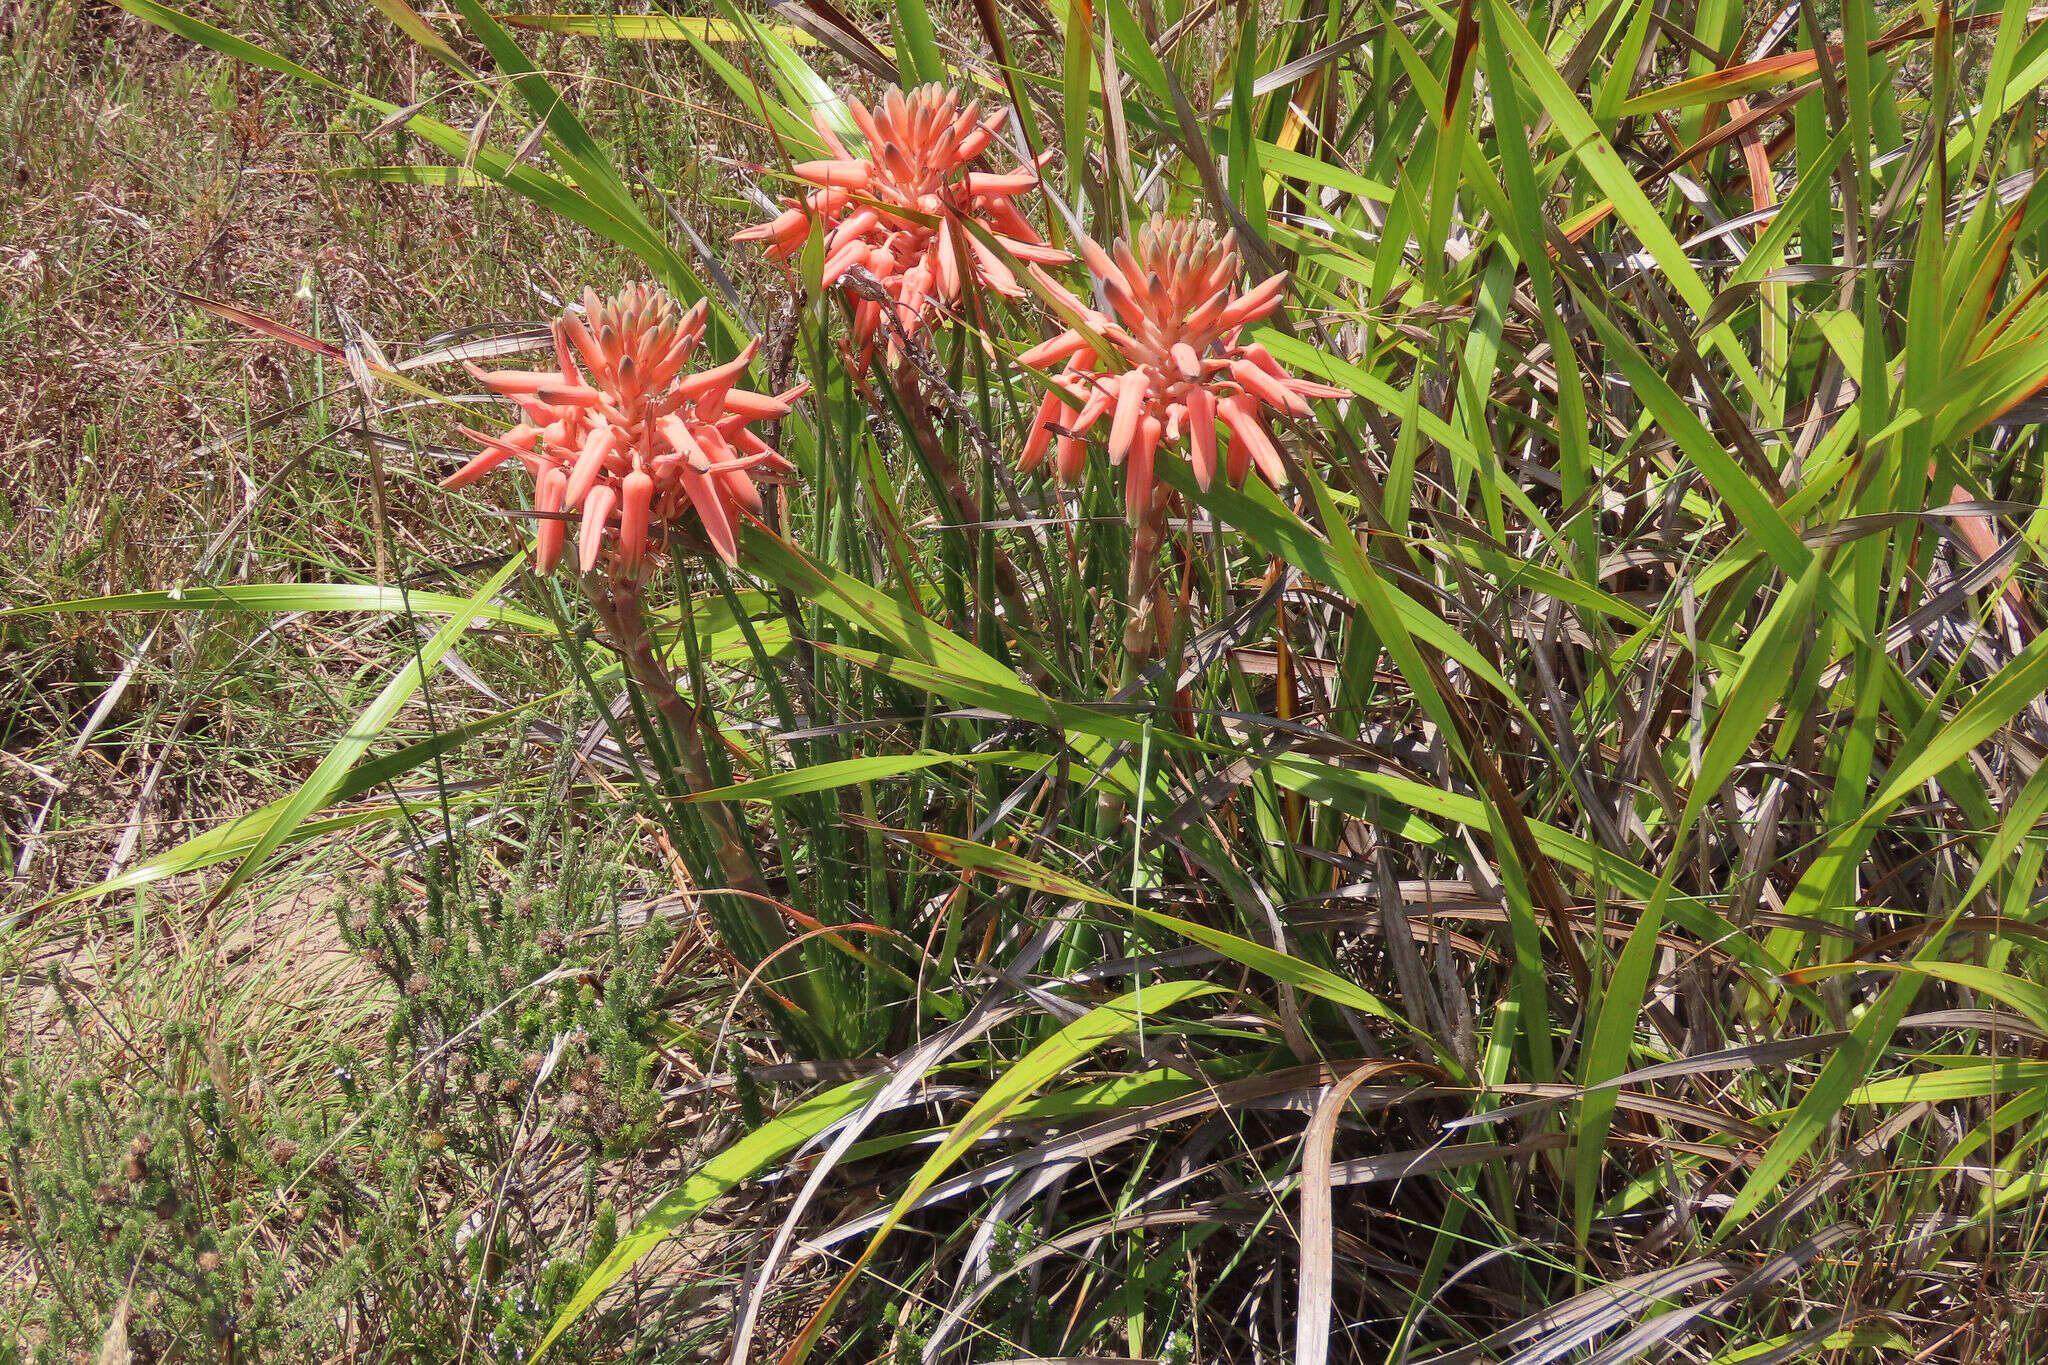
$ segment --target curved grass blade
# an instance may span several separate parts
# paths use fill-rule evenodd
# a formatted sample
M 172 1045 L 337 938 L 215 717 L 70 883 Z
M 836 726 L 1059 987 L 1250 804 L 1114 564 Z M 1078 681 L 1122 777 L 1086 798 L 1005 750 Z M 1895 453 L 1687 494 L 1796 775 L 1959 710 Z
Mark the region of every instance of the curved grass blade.
M 929 753 L 849 759 L 816 764 L 794 771 L 695 793 L 687 799 L 697 802 L 750 800 L 772 802 L 844 786 L 883 780 L 936 766 L 954 764 L 1046 762 L 1044 755 L 1022 750 L 993 750 L 973 753 Z
M 1223 993 L 1221 987 L 1197 981 L 1175 981 L 1147 985 L 1096 1008 L 1062 1028 L 1015 1063 L 1006 1068 L 911 1179 L 853 1266 L 837 1281 L 782 1359 L 785 1365 L 801 1365 L 813 1349 L 837 1307 L 902 1218 L 983 1134 L 1007 1117 L 1043 1085 L 1107 1043 L 1139 1029 L 1148 1016 L 1205 995 Z
M 259 870 L 272 851 L 301 823 L 330 802 L 345 783 L 350 770 L 386 728 L 482 610 L 526 562 L 525 552 L 515 555 L 424 644 L 415 658 L 402 667 L 343 737 L 331 749 L 297 793 L 287 801 L 241 863 L 208 901 L 209 910 L 217 907 Z
M 750 35 L 746 27 L 726 19 L 675 15 L 553 13 L 545 14 L 510 14 L 501 17 L 501 22 L 509 27 L 561 34 L 633 41 L 684 41 L 692 37 L 712 42 L 733 43 L 746 41 Z M 795 26 L 776 25 L 772 30 L 784 42 L 808 46 L 817 46 L 820 40 Z
M 0 619 L 60 613 L 215 611 L 271 613 L 302 612 L 429 613 L 469 613 L 471 621 L 482 620 L 552 636 L 555 627 L 546 618 L 500 602 L 476 603 L 450 594 L 358 584 L 279 584 L 236 585 L 132 593 L 33 605 L 0 611 Z
M 535 1351 L 536 1362 L 562 1333 L 570 1328 L 635 1264 L 724 1195 L 861 1108 L 883 1084 L 885 1077 L 872 1075 L 842 1085 L 791 1106 L 708 1161 L 679 1186 L 655 1202 L 633 1228 L 591 1272 L 564 1307 Z
M 68 893 L 48 903 L 51 908 L 135 888 L 247 855 L 276 827 L 294 800 L 288 796 L 201 833 L 98 884 Z M 352 769 L 325 804 L 351 800 L 388 783 L 533 708 L 556 699 L 557 693 L 439 734 Z M 322 834 L 396 818 L 410 807 L 402 802 L 303 823 L 285 830 L 278 847 L 310 842 Z M 471 799 L 472 793 L 451 793 L 451 798 Z

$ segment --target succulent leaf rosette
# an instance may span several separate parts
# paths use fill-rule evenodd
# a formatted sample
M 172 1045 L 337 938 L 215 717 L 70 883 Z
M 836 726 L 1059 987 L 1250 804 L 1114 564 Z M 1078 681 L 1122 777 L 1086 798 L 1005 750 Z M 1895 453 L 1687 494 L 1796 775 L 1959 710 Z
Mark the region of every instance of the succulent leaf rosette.
M 960 302 L 966 280 L 1015 298 L 1025 292 L 1008 264 L 968 226 L 976 225 L 1018 260 L 1039 264 L 1062 264 L 1072 257 L 1042 240 L 1013 201 L 1039 186 L 1037 170 L 1023 165 L 1008 173 L 977 169 L 1007 115 L 972 101 L 962 108 L 957 92 L 935 83 L 907 93 L 892 87 L 874 112 L 853 99 L 846 106 L 867 141 L 864 155 L 853 152 L 821 118 L 813 122 L 831 158 L 796 163 L 793 174 L 816 187 L 800 198 L 784 199 L 785 211 L 771 221 L 737 234 L 734 241 L 766 241 L 769 258 L 784 262 L 801 251 L 816 220 L 826 232 L 823 284 L 830 288 L 856 267 L 871 271 L 893 302 L 898 326 L 905 337 L 917 333 L 931 311 L 950 309 Z M 856 361 L 865 364 L 882 323 L 882 303 L 863 297 L 853 307 L 853 341 Z M 893 363 L 899 350 L 892 336 L 887 347 Z
M 603 565 L 616 577 L 640 574 L 650 548 L 664 543 L 666 529 L 694 516 L 706 540 L 726 563 L 736 563 L 738 519 L 763 512 L 760 481 L 781 481 L 794 467 L 752 432 L 751 423 L 785 417 L 807 384 L 773 397 L 736 387 L 760 347 L 758 339 L 730 362 L 691 372 L 686 369 L 702 345 L 708 305 L 702 301 L 684 312 L 664 290 L 640 284 L 606 301 L 586 290 L 582 315 L 567 312 L 552 324 L 557 369 L 550 371 L 470 371 L 483 385 L 519 405 L 524 420 L 499 436 L 464 429 L 484 450 L 442 484 L 451 489 L 472 483 L 510 459 L 522 462 L 535 479 L 536 561 L 543 572 L 561 561 L 568 526 L 560 513 L 580 512 L 576 563 L 586 573 Z
M 1079 248 L 1115 314 L 1103 314 L 1034 266 L 1033 278 L 1105 340 L 1126 368 L 1108 373 L 1083 330 L 1070 328 L 1019 355 L 1021 363 L 1040 369 L 1065 362 L 1029 427 L 1019 466 L 1030 471 L 1053 452 L 1056 477 L 1067 483 L 1080 476 L 1087 459 L 1087 433 L 1108 418 L 1107 452 L 1112 465 L 1125 468 L 1127 509 L 1134 525 L 1159 511 L 1168 491 L 1153 476 L 1160 445 L 1185 443 L 1198 483 L 1209 488 L 1218 470 L 1218 422 L 1226 432 L 1221 462 L 1225 478 L 1236 487 L 1254 466 L 1270 484 L 1284 482 L 1284 469 L 1265 422 L 1268 410 L 1306 417 L 1309 397 L 1342 398 L 1346 391 L 1296 377 L 1283 368 L 1264 345 L 1242 340 L 1242 328 L 1272 314 L 1281 304 L 1287 275 L 1277 273 L 1240 294 L 1234 285 L 1240 263 L 1233 233 L 1218 237 L 1207 224 L 1156 216 L 1139 234 L 1135 249 L 1120 240 L 1110 252 L 1083 238 Z

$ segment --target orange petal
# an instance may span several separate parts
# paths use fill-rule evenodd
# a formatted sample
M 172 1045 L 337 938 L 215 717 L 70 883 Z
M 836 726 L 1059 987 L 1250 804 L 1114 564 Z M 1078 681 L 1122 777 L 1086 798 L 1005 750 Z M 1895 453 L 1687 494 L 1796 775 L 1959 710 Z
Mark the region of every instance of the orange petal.
M 540 517 L 535 530 L 535 546 L 536 564 L 541 572 L 550 572 L 559 564 L 567 523 L 556 517 Z M 567 481 L 567 473 L 558 466 L 551 466 L 539 476 L 536 492 L 536 512 L 557 512 L 561 511 L 561 497 Z
M 803 235 L 807 233 L 809 215 L 801 208 L 789 208 L 768 222 L 748 228 L 734 234 L 731 240 L 737 242 L 766 240 L 782 242 L 794 235 Z
M 790 410 L 789 404 L 781 399 L 734 388 L 723 394 L 723 412 L 743 417 L 747 421 L 775 420 L 787 416 Z M 706 421 L 715 420 L 700 408 L 700 413 Z
M 1231 463 L 1236 471 L 1232 473 L 1233 482 L 1241 481 L 1243 460 L 1255 462 L 1263 477 L 1277 487 L 1285 482 L 1285 471 L 1276 448 L 1258 418 L 1256 404 L 1246 394 L 1231 394 L 1218 403 L 1218 416 L 1232 434 Z
M 847 159 L 830 159 L 800 162 L 792 167 L 793 174 L 817 185 L 854 190 L 865 190 L 871 182 L 873 167 L 869 162 Z
M 1048 264 L 1063 264 L 1072 260 L 1071 254 L 1060 249 L 1035 241 L 1013 226 L 1006 229 L 1004 236 L 1004 246 L 1015 256 L 1024 261 Z
M 854 309 L 851 332 L 853 344 L 857 347 L 865 347 L 872 339 L 881 325 L 881 306 L 872 300 L 863 299 Z
M 841 159 L 849 159 L 846 148 L 836 132 L 824 118 L 819 110 L 814 109 L 810 111 L 810 122 L 824 144 L 834 157 Z
M 993 139 L 993 131 L 985 126 L 972 130 L 962 137 L 956 147 L 955 154 L 961 162 L 971 161 L 987 149 Z
M 1028 471 L 1036 468 L 1043 460 L 1055 435 L 1051 425 L 1056 422 L 1063 426 L 1072 420 L 1073 414 L 1058 392 L 1054 391 L 1045 396 L 1032 420 L 1027 441 L 1018 461 L 1019 470 Z
M 1008 297 L 1021 297 L 1024 292 L 1008 264 L 977 237 L 967 234 L 967 243 L 978 267 L 981 280 L 987 286 Z
M 828 254 L 836 251 L 847 243 L 866 234 L 879 226 L 881 221 L 879 216 L 873 209 L 861 208 L 840 221 L 827 237 Z
M 697 513 L 706 535 L 722 560 L 728 564 L 737 564 L 736 534 L 724 500 L 711 472 L 688 468 L 687 464 L 681 476 L 683 487 Z
M 1077 330 L 1069 329 L 1022 352 L 1017 357 L 1018 362 L 1032 368 L 1043 369 L 1066 359 L 1089 345 L 1086 340 Z
M 941 297 L 951 301 L 960 297 L 961 287 L 958 246 L 951 217 L 942 217 L 939 224 L 936 248 L 937 281 Z
M 619 504 L 618 552 L 622 563 L 629 571 L 638 567 L 644 557 L 653 491 L 653 480 L 647 472 L 636 469 L 622 479 Z
M 1100 329 L 1097 320 L 1102 317 L 1094 308 L 1084 302 L 1035 263 L 1027 264 L 1027 273 L 1042 290 L 1066 308 Z
M 1153 504 L 1155 485 L 1154 472 L 1156 452 L 1163 430 L 1162 422 L 1150 412 L 1141 417 L 1128 455 L 1126 478 L 1127 515 L 1134 524 L 1143 519 Z
M 1222 314 L 1230 300 L 1230 293 L 1227 287 L 1213 291 L 1202 303 L 1189 310 L 1182 328 L 1188 335 L 1209 336 L 1223 330 L 1218 325 Z
M 1024 171 L 1006 174 L 971 172 L 964 178 L 968 193 L 995 196 L 1011 196 L 1024 193 L 1038 186 L 1038 177 L 1034 172 Z
M 1143 331 L 1150 321 L 1140 302 L 1115 279 L 1105 279 L 1102 284 L 1103 292 L 1117 314 L 1128 326 Z
M 1072 426 L 1075 431 L 1084 431 L 1091 427 L 1115 405 L 1120 390 L 1113 377 L 1098 382 L 1090 391 L 1089 395 L 1078 412 Z
M 1149 294 L 1146 272 L 1125 241 L 1117 240 L 1112 249 L 1123 281 L 1134 295 Z
M 1077 236 L 1077 246 L 1087 267 L 1096 277 L 1128 286 L 1130 282 L 1109 255 L 1094 241 L 1084 236 Z
M 735 360 L 684 377 L 677 385 L 677 391 L 688 400 L 697 400 L 717 389 L 730 387 L 750 366 L 760 347 L 760 339 L 754 339 Z
M 732 504 L 752 513 L 756 517 L 763 515 L 765 509 L 759 490 L 743 469 L 726 467 L 715 471 L 715 476 Z
M 606 398 L 602 391 L 588 384 L 572 384 L 560 382 L 560 376 L 548 376 L 543 386 L 534 391 L 537 400 L 551 405 L 599 408 L 606 405 Z
M 858 237 L 843 244 L 829 255 L 824 264 L 821 277 L 822 284 L 829 286 L 838 282 L 845 273 L 859 266 L 867 266 L 872 269 L 873 246 Z
M 879 126 L 868 108 L 856 100 L 847 100 L 848 112 L 868 143 L 871 151 L 880 145 L 884 139 Z
M 582 504 L 582 520 L 578 540 L 580 569 L 586 573 L 595 566 L 602 544 L 605 529 L 617 502 L 617 492 L 609 483 L 592 488 Z
M 1076 437 L 1060 436 L 1056 443 L 1055 467 L 1058 480 L 1063 483 L 1070 483 L 1079 477 L 1085 467 L 1087 448 L 1085 441 Z
M 457 428 L 465 435 L 487 448 L 440 484 L 443 489 L 454 490 L 474 482 L 510 458 L 530 459 L 532 450 L 540 433 L 529 425 L 521 424 L 499 437 L 465 428 Z
M 1197 386 L 1188 391 L 1185 402 L 1187 426 L 1193 468 L 1199 487 L 1205 491 L 1212 486 L 1217 466 L 1215 415 L 1215 396 L 1206 388 Z
M 563 382 L 564 374 L 551 372 L 508 370 L 487 372 L 467 361 L 464 368 L 478 381 L 494 392 L 503 395 L 533 395 L 544 386 L 557 386 Z
M 1306 397 L 1330 399 L 1341 399 L 1353 396 L 1349 390 L 1335 386 L 1323 384 L 1298 377 L 1289 376 L 1286 382 L 1293 391 Z
M 678 472 L 680 484 L 714 549 L 727 564 L 737 564 L 736 540 L 724 500 L 709 469 L 710 461 L 688 425 L 679 418 L 671 416 L 661 419 L 662 430 L 670 439 L 672 445 L 686 456 Z
M 1230 364 L 1230 375 L 1248 392 L 1266 405 L 1298 417 L 1308 416 L 1309 409 L 1305 400 L 1249 360 L 1233 360 Z
M 583 443 L 570 474 L 564 497 L 565 506 L 581 506 L 597 481 L 607 459 L 617 447 L 618 429 L 607 424 L 594 427 Z
M 1217 324 L 1221 329 L 1227 331 L 1269 315 L 1278 307 L 1287 282 L 1287 273 L 1281 272 L 1270 277 L 1242 295 L 1223 309 Z
M 593 374 L 602 375 L 608 368 L 607 358 L 591 336 L 582 318 L 569 312 L 561 317 L 562 329 Z M 594 295 L 586 291 L 588 299 L 594 301 Z
M 558 372 L 561 377 L 572 382 L 583 383 L 583 376 L 578 368 L 561 319 L 557 317 L 551 324 L 550 330 L 558 365 Z
M 486 449 L 472 458 L 454 473 L 443 479 L 439 486 L 445 490 L 459 489 L 475 482 L 518 453 L 511 449 L 493 446 Z
M 1137 435 L 1141 418 L 1144 414 L 1149 387 L 1142 372 L 1132 371 L 1119 377 L 1118 396 L 1107 448 L 1112 463 L 1121 462 Z

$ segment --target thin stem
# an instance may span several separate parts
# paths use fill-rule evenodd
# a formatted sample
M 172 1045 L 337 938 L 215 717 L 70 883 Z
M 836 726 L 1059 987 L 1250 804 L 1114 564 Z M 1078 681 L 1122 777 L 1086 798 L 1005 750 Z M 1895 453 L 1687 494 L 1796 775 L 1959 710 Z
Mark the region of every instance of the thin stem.
M 981 498 L 968 485 L 958 463 L 946 449 L 931 419 L 931 407 L 925 399 L 922 379 L 915 365 L 907 357 L 897 360 L 891 379 L 911 433 L 947 502 L 971 555 L 975 551 L 977 538 L 968 531 L 982 521 Z M 1034 619 L 1022 596 L 1019 576 L 1011 559 L 991 534 L 987 539 L 995 590 L 1016 628 Z
M 585 575 L 583 583 L 587 597 L 630 674 L 666 720 L 673 735 L 685 781 L 693 793 L 715 787 L 705 749 L 705 731 L 711 727 L 701 708 L 682 696 L 658 656 L 642 609 L 641 578 L 596 571 Z M 769 895 L 729 809 L 717 803 L 703 803 L 697 808 L 713 837 L 715 854 L 729 886 L 754 898 Z M 781 918 L 755 900 L 747 902 L 770 951 L 787 940 L 788 932 Z

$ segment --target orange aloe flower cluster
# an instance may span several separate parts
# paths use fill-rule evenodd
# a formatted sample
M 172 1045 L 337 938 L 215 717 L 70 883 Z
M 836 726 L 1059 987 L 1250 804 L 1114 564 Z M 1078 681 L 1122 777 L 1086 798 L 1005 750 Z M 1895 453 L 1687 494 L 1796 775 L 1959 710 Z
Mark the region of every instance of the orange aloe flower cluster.
M 577 564 L 587 573 L 603 561 L 615 577 L 632 578 L 641 570 L 650 546 L 662 543 L 662 530 L 693 511 L 707 540 L 728 564 L 737 561 L 736 528 L 740 514 L 760 515 L 763 505 L 756 479 L 779 480 L 794 468 L 747 427 L 753 422 L 782 418 L 808 385 L 772 397 L 736 387 L 759 348 L 758 339 L 733 361 L 689 374 L 684 369 L 703 341 L 706 303 L 682 312 L 665 290 L 635 285 L 607 301 L 586 290 L 582 317 L 567 312 L 553 323 L 556 370 L 484 372 L 471 364 L 472 376 L 518 405 L 525 419 L 499 437 L 463 429 L 485 449 L 442 484 L 445 489 L 468 485 L 511 458 L 521 461 L 535 478 L 536 556 L 541 571 L 551 571 L 562 558 L 568 510 L 580 511 Z
M 851 99 L 847 109 L 867 140 L 866 155 L 855 155 L 821 118 L 813 121 L 832 158 L 795 164 L 794 174 L 817 187 L 768 223 L 737 233 L 737 241 L 765 241 L 770 259 L 787 260 L 802 250 L 814 218 L 825 228 L 824 286 L 830 287 L 856 266 L 870 270 L 893 301 L 901 333 L 912 336 L 922 325 L 929 304 L 946 309 L 958 303 L 968 278 L 1005 295 L 1020 296 L 1023 290 L 1005 261 L 966 225 L 977 224 L 1014 257 L 1031 263 L 1062 264 L 1072 257 L 1044 242 L 1012 201 L 1040 184 L 1036 170 L 1021 166 L 1007 174 L 975 169 L 1005 119 L 1002 110 L 984 114 L 978 100 L 961 107 L 957 93 L 934 83 L 908 93 L 891 88 L 875 113 Z M 882 321 L 882 304 L 863 298 L 854 308 L 853 341 L 857 360 L 864 365 Z M 891 337 L 888 354 L 895 360 L 897 348 Z
M 1034 266 L 1034 278 L 1112 346 L 1129 368 L 1111 374 L 1096 371 L 1099 359 L 1082 330 L 1073 327 L 1021 354 L 1020 361 L 1037 369 L 1065 362 L 1032 422 L 1019 465 L 1035 469 L 1056 446 L 1055 470 L 1062 482 L 1076 479 L 1086 463 L 1086 433 L 1105 417 L 1110 419 L 1107 449 L 1112 464 L 1125 467 L 1128 516 L 1136 524 L 1160 510 L 1169 491 L 1153 477 L 1159 446 L 1185 441 L 1198 483 L 1208 489 L 1218 469 L 1217 422 L 1225 428 L 1224 475 L 1235 487 L 1254 465 L 1271 484 L 1284 483 L 1284 469 L 1265 423 L 1265 409 L 1306 417 L 1308 397 L 1341 398 L 1345 391 L 1294 377 L 1261 344 L 1240 341 L 1243 326 L 1271 315 L 1280 305 L 1287 277 L 1278 273 L 1240 294 L 1234 288 L 1239 259 L 1233 234 L 1219 237 L 1204 223 L 1155 217 L 1139 234 L 1136 250 L 1119 240 L 1113 255 L 1083 238 L 1080 249 L 1116 315 L 1112 318 L 1086 304 Z

